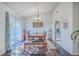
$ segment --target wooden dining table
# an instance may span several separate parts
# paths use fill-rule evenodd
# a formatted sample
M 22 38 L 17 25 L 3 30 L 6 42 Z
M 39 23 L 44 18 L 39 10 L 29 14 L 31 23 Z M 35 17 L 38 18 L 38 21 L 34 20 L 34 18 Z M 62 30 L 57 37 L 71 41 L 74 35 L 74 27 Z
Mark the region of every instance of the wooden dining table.
M 38 46 L 39 47 L 41 46 L 42 48 L 41 49 L 39 48 L 39 51 L 38 52 L 39 54 L 45 54 L 47 50 L 47 42 L 45 40 L 46 39 L 46 35 L 45 34 L 32 34 L 32 35 L 28 35 L 29 42 L 26 42 L 24 43 L 24 49 L 26 51 L 27 48 L 28 50 L 30 49 L 30 46 Z M 40 40 L 42 39 L 43 41 L 33 42 L 32 39 L 37 38 Z M 43 51 L 41 52 L 41 51 Z M 27 40 L 26 40 L 27 41 Z M 29 48 L 29 49 L 28 49 Z M 44 51 L 44 52 L 43 52 Z
M 34 35 L 29 35 L 28 37 L 30 41 L 30 38 L 37 38 L 45 40 L 46 39 L 46 35 L 44 34 L 32 34 Z

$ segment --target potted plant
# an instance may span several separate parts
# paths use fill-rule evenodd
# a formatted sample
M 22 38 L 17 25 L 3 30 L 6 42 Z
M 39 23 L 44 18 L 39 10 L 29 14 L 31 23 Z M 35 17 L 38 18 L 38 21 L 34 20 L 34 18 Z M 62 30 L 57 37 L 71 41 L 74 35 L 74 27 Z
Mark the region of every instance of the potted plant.
M 79 33 L 79 30 L 74 31 L 71 35 L 71 39 L 74 40 L 75 38 L 75 41 Z

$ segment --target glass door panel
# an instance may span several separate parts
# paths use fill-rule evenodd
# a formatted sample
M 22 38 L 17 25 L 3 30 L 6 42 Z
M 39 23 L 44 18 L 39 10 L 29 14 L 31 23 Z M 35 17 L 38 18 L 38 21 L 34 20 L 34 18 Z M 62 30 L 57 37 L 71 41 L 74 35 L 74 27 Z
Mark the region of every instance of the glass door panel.
M 15 24 L 15 19 L 11 17 L 10 18 L 10 46 L 12 50 L 12 46 L 16 40 L 15 39 L 15 26 L 16 22 Z
M 22 36 L 21 25 L 21 21 L 17 18 L 12 15 L 11 16 L 7 11 L 6 15 L 6 39 L 7 37 L 6 42 L 6 49 L 9 50 L 14 50 L 16 48 L 16 44 L 15 46 L 16 42 L 21 41 L 22 40 Z M 8 16 L 7 14 L 8 13 Z M 17 43 L 17 44 L 18 44 L 19 43 Z

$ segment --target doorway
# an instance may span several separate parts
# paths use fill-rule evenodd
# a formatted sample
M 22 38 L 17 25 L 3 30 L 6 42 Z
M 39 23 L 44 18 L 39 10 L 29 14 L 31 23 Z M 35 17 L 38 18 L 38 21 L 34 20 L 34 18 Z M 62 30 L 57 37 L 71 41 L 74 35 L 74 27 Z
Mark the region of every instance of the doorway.
M 61 29 L 60 21 L 55 21 L 55 42 L 59 44 L 60 44 L 60 42 L 61 36 L 60 38 L 61 33 L 60 29 Z

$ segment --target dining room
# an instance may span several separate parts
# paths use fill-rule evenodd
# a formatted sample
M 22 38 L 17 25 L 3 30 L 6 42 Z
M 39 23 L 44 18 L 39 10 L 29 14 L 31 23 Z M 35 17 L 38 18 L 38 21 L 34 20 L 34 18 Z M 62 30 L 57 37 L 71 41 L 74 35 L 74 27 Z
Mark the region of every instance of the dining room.
M 0 50 L 1 54 L 0 55 L 13 56 L 70 56 L 76 54 L 77 54 L 78 50 L 78 46 L 75 40 L 75 44 L 74 41 L 73 39 L 72 41 L 73 36 L 72 38 L 73 34 L 72 36 L 74 30 L 76 30 L 79 23 L 77 23 L 78 19 L 75 18 L 75 15 L 77 14 L 79 5 L 77 2 L 77 4 L 73 2 L 4 2 L 0 3 L 0 10 L 1 14 L 2 14 L 0 19 L 1 23 L 0 23 L 1 25 L 0 30 L 1 28 L 0 32 L 1 31 L 0 35 L 1 35 L 0 39 L 4 39 L 0 41 L 0 47 L 1 45 Z M 76 45 L 77 51 L 75 50 L 73 45 Z M 79 17 L 77 16 L 76 16 L 77 18 Z M 76 19 L 75 21 L 73 20 Z M 73 14 L 74 12 L 74 16 Z M 77 26 L 74 26 L 75 25 Z

